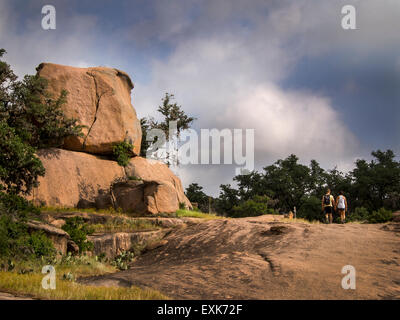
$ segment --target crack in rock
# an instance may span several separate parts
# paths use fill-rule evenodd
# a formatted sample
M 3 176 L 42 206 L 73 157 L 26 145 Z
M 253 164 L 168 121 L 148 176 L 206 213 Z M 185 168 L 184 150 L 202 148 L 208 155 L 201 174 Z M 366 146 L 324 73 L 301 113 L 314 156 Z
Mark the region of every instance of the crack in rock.
M 97 115 L 99 110 L 100 102 L 101 99 L 103 95 L 104 95 L 108 92 L 103 92 L 100 94 L 99 95 L 98 84 L 96 78 L 96 77 L 93 73 L 89 72 L 86 74 L 93 78 L 94 83 L 95 87 L 96 96 L 96 100 L 95 104 L 96 108 L 94 117 L 93 121 L 88 130 L 88 132 L 84 139 L 82 146 L 83 151 L 86 147 L 87 140 L 95 123 L 97 119 Z
M 276 276 L 280 275 L 281 271 L 281 267 L 270 255 L 260 252 L 262 253 L 258 253 L 260 257 L 262 257 L 269 265 L 272 272 L 274 276 Z

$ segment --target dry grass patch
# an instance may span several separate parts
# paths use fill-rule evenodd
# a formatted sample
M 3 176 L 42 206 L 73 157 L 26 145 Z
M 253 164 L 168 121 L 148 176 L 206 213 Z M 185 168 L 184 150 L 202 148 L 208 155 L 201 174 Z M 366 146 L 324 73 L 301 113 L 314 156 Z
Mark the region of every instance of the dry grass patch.
M 39 208 L 41 212 L 58 212 L 62 213 L 75 212 L 82 212 L 91 213 L 106 214 L 116 216 L 129 216 L 129 214 L 122 212 L 124 211 L 118 210 L 113 209 L 115 208 L 103 209 L 94 209 L 96 208 L 84 209 L 73 208 L 63 207 L 51 207 L 45 206 L 47 207 L 41 207 Z
M 159 228 L 149 221 L 141 219 L 129 219 L 124 220 L 115 220 L 109 221 L 104 224 L 95 224 L 91 225 L 95 233 L 100 233 L 123 232 L 147 231 L 159 230 Z
M 176 217 L 189 217 L 205 219 L 221 219 L 225 217 L 214 215 L 216 214 L 210 214 L 197 211 L 181 209 L 180 209 L 176 211 Z
M 144 290 L 133 286 L 129 288 L 113 287 L 102 287 L 88 286 L 66 280 L 62 280 L 61 276 L 57 276 L 56 289 L 54 290 L 49 289 L 47 290 L 43 289 L 41 284 L 44 274 L 18 274 L 14 272 L 0 272 L 0 290 L 15 294 L 20 294 L 32 296 L 41 299 L 68 300 L 163 300 L 169 298 L 157 291 L 148 289 Z

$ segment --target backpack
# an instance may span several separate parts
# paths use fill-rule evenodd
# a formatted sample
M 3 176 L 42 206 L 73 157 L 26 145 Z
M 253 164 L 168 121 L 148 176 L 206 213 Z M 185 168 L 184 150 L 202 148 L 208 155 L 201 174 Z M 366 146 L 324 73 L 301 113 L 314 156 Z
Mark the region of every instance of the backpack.
M 324 195 L 323 201 L 325 206 L 330 206 L 331 202 L 331 198 L 330 197 L 332 196 L 328 195 Z

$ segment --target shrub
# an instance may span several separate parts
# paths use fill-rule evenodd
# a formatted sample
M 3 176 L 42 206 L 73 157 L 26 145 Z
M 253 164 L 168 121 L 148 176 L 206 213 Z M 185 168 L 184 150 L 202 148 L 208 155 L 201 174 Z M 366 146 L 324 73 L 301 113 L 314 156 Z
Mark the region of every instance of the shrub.
M 114 145 L 113 150 L 113 154 L 114 158 L 118 163 L 120 166 L 124 166 L 124 167 L 128 165 L 129 161 L 133 154 L 132 153 L 133 145 L 128 142 L 124 141 Z
M 22 197 L 15 194 L 8 194 L 0 191 L 0 212 L 5 213 L 13 213 L 17 214 L 19 218 L 35 217 L 40 214 L 40 210 L 36 207 L 29 201 Z
M 20 220 L 16 220 L 10 215 L 4 214 L 0 216 L 0 256 L 5 257 L 11 257 L 23 259 L 44 257 L 49 258 L 53 258 L 56 252 L 52 242 L 44 233 L 36 232 L 29 234 L 25 223 Z
M 365 208 L 363 207 L 357 207 L 354 212 L 349 216 L 349 220 L 352 221 L 361 221 L 371 223 L 384 223 L 390 221 L 392 218 L 392 211 L 388 210 L 384 208 L 380 208 L 380 209 L 371 213 Z
M 42 232 L 35 232 L 31 234 L 27 240 L 27 243 L 32 250 L 34 255 L 38 258 L 41 257 L 52 257 L 55 255 L 56 251 L 51 240 Z
M 183 202 L 179 202 L 179 209 L 181 210 L 185 210 L 186 208 L 186 204 Z
M 386 208 L 380 208 L 379 210 L 375 211 L 373 211 L 371 215 L 368 218 L 368 222 L 373 223 L 384 223 L 389 221 L 392 220 L 392 212 L 389 210 L 384 209 Z
M 35 157 L 35 149 L 24 142 L 22 140 L 16 133 L 14 128 L 10 127 L 5 121 L 0 121 L 0 180 L 3 184 L 1 188 L 5 189 L 9 193 L 17 194 L 21 192 L 25 193 L 29 193 L 33 187 L 38 186 L 38 176 L 44 176 L 45 170 L 39 158 Z
M 15 257 L 23 259 L 33 256 L 34 257 L 51 257 L 54 253 L 54 247 L 51 241 L 43 234 L 34 233 L 29 234 L 26 222 L 29 218 L 35 218 L 39 211 L 27 200 L 15 194 L 8 194 L 0 192 L 0 256 L 7 257 Z
M 135 176 L 128 176 L 128 180 L 133 181 L 143 181 L 143 179 Z
M 63 91 L 57 99 L 53 99 L 47 90 L 48 83 L 46 79 L 36 76 L 25 76 L 22 81 L 18 81 L 9 64 L 0 59 L 0 183 L 0 190 L 4 189 L 9 193 L 24 193 L 29 194 L 33 187 L 38 185 L 38 176 L 43 176 L 45 171 L 39 158 L 35 156 L 36 148 L 60 147 L 67 136 L 82 136 L 81 130 L 83 126 L 77 125 L 77 120 L 66 118 L 61 107 L 66 101 L 67 92 Z M 0 58 L 5 54 L 5 50 L 0 48 Z
M 364 207 L 357 207 L 354 211 L 354 212 L 349 215 L 348 218 L 349 221 L 368 221 L 369 219 L 370 214 L 368 210 Z
M 305 219 L 311 221 L 317 220 L 322 222 L 324 218 L 324 214 L 322 213 L 321 206 L 321 200 L 314 196 L 309 196 L 311 197 L 303 197 L 301 203 L 302 201 L 302 203 L 297 213 L 297 217 Z
M 135 257 L 136 256 L 134 252 L 128 251 L 124 251 L 114 258 L 114 259 L 111 263 L 111 264 L 120 270 L 125 270 L 129 269 L 129 263 L 133 261 Z
M 233 207 L 233 212 L 231 216 L 236 218 L 241 217 L 246 217 L 259 216 L 265 214 L 270 214 L 274 213 L 274 209 L 268 208 L 268 205 L 269 197 L 265 196 L 257 196 L 259 195 L 255 196 L 251 199 L 241 203 L 238 205 Z
M 93 229 L 87 225 L 81 217 L 74 217 L 72 218 L 68 218 L 62 229 L 68 233 L 73 241 L 78 245 L 80 252 L 89 251 L 93 249 L 93 243 L 87 240 L 87 235 L 93 234 Z

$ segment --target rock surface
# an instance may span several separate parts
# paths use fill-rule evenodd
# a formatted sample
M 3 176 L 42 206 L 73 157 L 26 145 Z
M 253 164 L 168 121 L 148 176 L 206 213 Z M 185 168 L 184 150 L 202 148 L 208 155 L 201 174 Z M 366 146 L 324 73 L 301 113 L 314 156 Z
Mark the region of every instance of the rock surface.
M 164 238 L 167 242 L 162 246 L 143 254 L 132 263 L 129 270 L 112 274 L 82 279 L 83 284 L 103 286 L 110 284 L 129 287 L 134 285 L 158 290 L 173 299 L 301 299 L 400 299 L 400 254 L 399 243 L 400 223 L 382 224 L 312 224 L 293 222 L 281 222 L 282 216 L 266 215 L 254 218 L 202 220 L 198 223 L 175 229 Z M 344 290 L 340 284 L 344 276 L 341 272 L 342 267 L 349 264 L 355 267 L 357 273 L 356 290 Z
M 0 292 L 0 300 L 38 300 L 29 297 L 23 296 L 20 295 L 20 296 L 5 292 Z
M 29 198 L 39 205 L 60 207 L 95 208 L 99 209 L 120 208 L 127 212 L 144 213 L 166 213 L 175 212 L 182 202 L 186 208 L 192 208 L 191 203 L 186 197 L 180 180 L 165 164 L 134 156 L 126 168 L 119 166 L 117 161 L 110 161 L 113 147 L 117 142 L 128 141 L 133 144 L 132 156 L 140 153 L 141 137 L 141 127 L 131 102 L 130 93 L 133 87 L 132 81 L 127 74 L 116 69 L 100 67 L 90 68 L 78 68 L 42 62 L 37 69 L 37 74 L 49 80 L 48 91 L 56 99 L 64 89 L 68 91 L 67 102 L 62 108 L 67 117 L 77 119 L 81 125 L 87 126 L 83 130 L 84 137 L 70 137 L 65 140 L 62 149 L 53 148 L 39 151 L 38 155 L 46 170 L 45 177 L 39 178 L 40 185 L 33 192 Z M 56 221 L 55 226 L 61 226 L 63 221 Z
M 97 197 L 103 196 L 100 191 L 109 192 L 113 182 L 124 177 L 125 175 L 124 169 L 115 162 L 84 153 L 64 150 L 62 149 L 48 149 L 37 152 L 40 159 L 41 159 L 46 170 L 45 176 L 39 178 L 40 186 L 35 188 L 31 196 L 35 203 L 48 206 L 67 207 L 77 207 L 80 200 L 88 201 L 94 208 Z
M 71 150 L 99 154 L 111 154 L 113 144 L 126 140 L 133 144 L 133 153 L 138 155 L 140 151 L 141 139 L 141 126 L 131 102 L 130 92 L 133 88 L 133 84 L 129 76 L 120 70 L 102 67 L 84 68 L 79 68 L 48 63 L 41 63 L 37 69 L 37 74 L 49 80 L 48 90 L 54 98 L 58 97 L 63 89 L 68 90 L 67 103 L 62 107 L 67 117 L 77 119 L 81 124 L 87 127 L 83 129 L 84 137 L 73 137 L 65 139 L 64 148 Z
M 132 232 L 126 232 L 108 233 L 88 236 L 88 240 L 93 242 L 94 248 L 91 254 L 99 255 L 104 253 L 106 257 L 113 258 L 124 251 L 127 251 L 131 249 L 133 245 L 144 245 L 149 242 L 156 241 L 160 240 L 165 234 L 167 230 L 156 230 L 154 231 Z
M 133 157 L 130 161 L 125 170 L 128 177 L 136 179 L 144 183 L 141 184 L 136 184 L 133 186 L 127 185 L 126 188 L 128 194 L 143 194 L 144 203 L 146 207 L 146 211 L 152 213 L 158 213 L 163 212 L 167 213 L 174 212 L 179 209 L 179 204 L 183 203 L 187 209 L 191 209 L 192 205 L 185 195 L 183 189 L 180 179 L 169 169 L 167 165 L 161 162 L 153 160 L 149 160 L 141 157 Z M 122 207 L 125 201 L 124 196 L 119 196 L 121 205 Z

